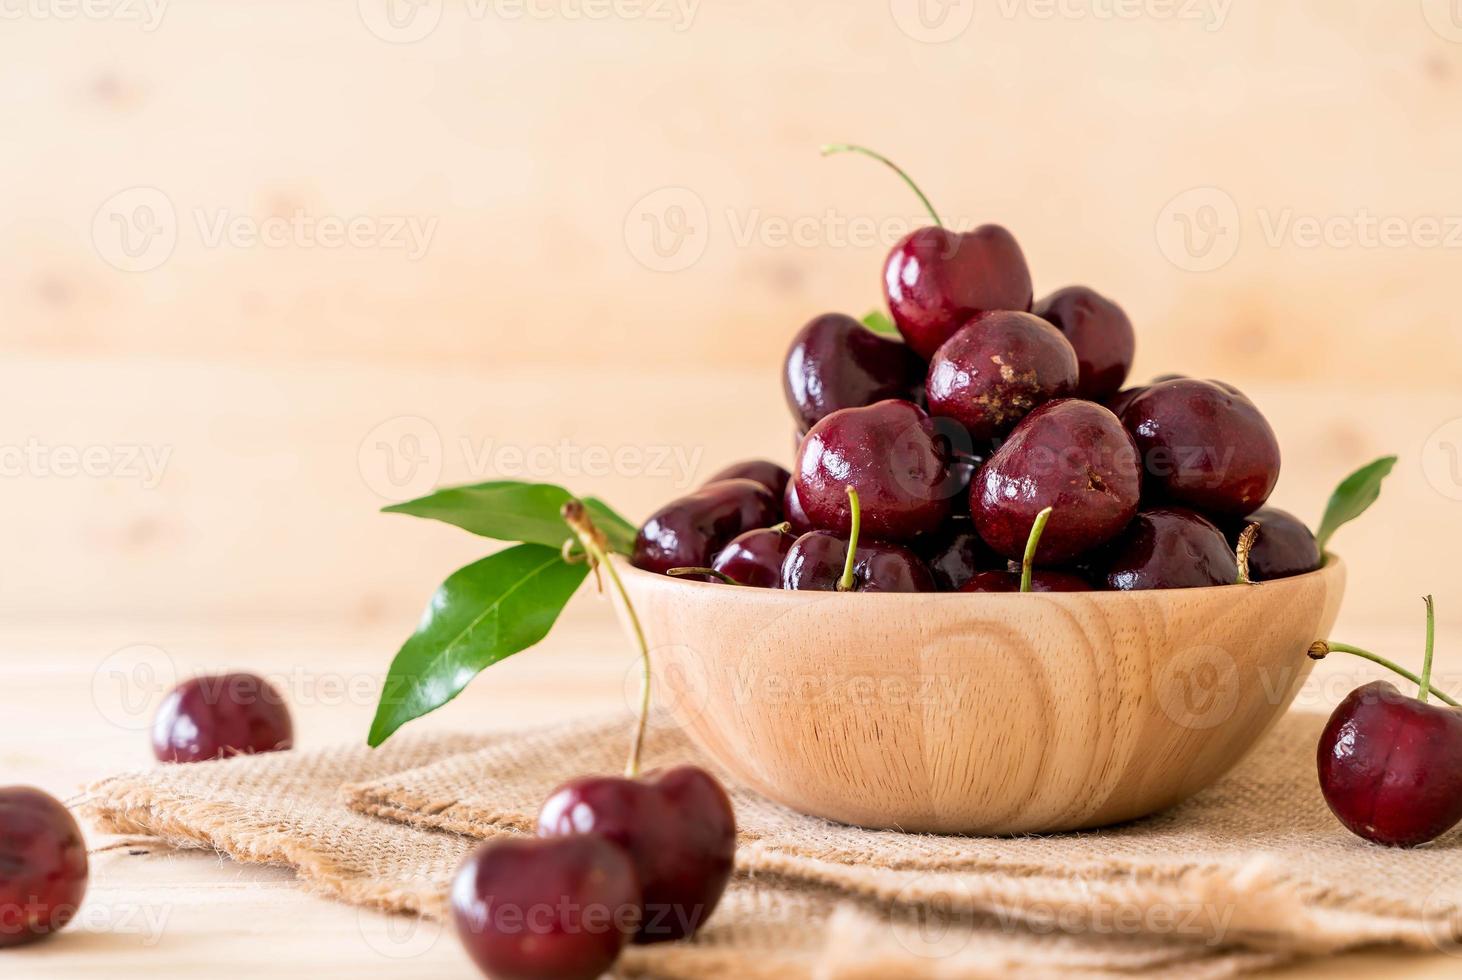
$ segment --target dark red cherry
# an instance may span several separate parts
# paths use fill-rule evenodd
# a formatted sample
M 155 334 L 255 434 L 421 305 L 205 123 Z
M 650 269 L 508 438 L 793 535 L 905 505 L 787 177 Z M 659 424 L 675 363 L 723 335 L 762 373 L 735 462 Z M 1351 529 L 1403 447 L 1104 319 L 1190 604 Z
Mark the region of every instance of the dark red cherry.
M 902 342 L 876 334 L 851 317 L 840 314 L 825 314 L 810 321 L 795 336 L 785 359 L 784 390 L 788 405 L 802 430 L 807 430 L 833 411 L 870 405 L 890 398 L 911 400 L 924 386 L 925 366 L 921 358 Z
M 265 679 L 247 672 L 193 678 L 175 688 L 160 706 L 152 728 L 153 754 L 162 762 L 192 762 L 291 749 L 294 740 L 291 715 L 279 691 Z
M 1191 511 L 1178 508 L 1157 508 L 1139 513 L 1127 530 L 1111 544 L 1098 564 L 1103 569 L 1108 587 L 1115 590 L 1170 589 L 1230 585 L 1238 582 L 1237 558 L 1221 531 L 1207 519 Z
M 1277 508 L 1265 507 L 1244 518 L 1226 522 L 1225 529 L 1231 546 L 1237 547 L 1239 535 L 1251 523 L 1259 524 L 1260 528 L 1250 552 L 1249 562 L 1250 580 L 1256 582 L 1273 580 L 1308 573 L 1321 567 L 1322 561 L 1316 538 L 1306 525 L 1292 514 Z
M 1280 449 L 1272 428 L 1251 401 L 1232 387 L 1217 382 L 1181 379 L 1155 383 L 1125 406 L 1121 420 L 1134 436 L 1147 473 L 1144 489 L 1151 501 L 1175 503 L 1221 517 L 1241 517 L 1262 507 L 1275 486 L 1280 472 Z
M 993 311 L 1030 311 L 1033 294 L 1031 278 L 1024 254 L 1013 235 L 1000 225 L 986 225 L 961 234 L 939 227 L 927 227 L 914 231 L 895 246 L 884 264 L 884 289 L 892 319 L 907 342 L 922 358 L 929 359 L 965 323 L 982 313 Z
M 790 475 L 786 469 L 775 463 L 763 460 L 751 460 L 730 465 L 719 471 L 708 480 L 707 484 L 734 479 L 750 479 L 763 485 L 774 495 L 780 495 Z
M 538 833 L 542 838 L 578 833 L 596 833 L 623 847 L 632 857 L 643 895 L 644 917 L 635 938 L 636 944 L 677 940 L 693 935 L 714 911 L 732 872 L 736 842 L 736 824 L 731 802 L 718 781 L 704 770 L 691 766 L 683 766 L 635 780 L 615 777 L 590 777 L 571 781 L 552 793 L 539 812 Z
M 746 530 L 771 526 L 781 518 L 778 499 L 762 484 L 750 479 L 730 479 L 711 483 L 664 506 L 649 518 L 637 533 L 632 562 L 636 567 L 663 574 L 676 567 L 707 567 L 717 553 L 732 539 Z
M 1022 573 L 1002 570 L 994 570 L 977 573 L 958 591 L 973 593 L 1020 593 Z M 1053 570 L 1037 570 L 1032 573 L 1031 592 L 1040 593 L 1093 591 L 1091 585 L 1077 575 Z
M 933 533 L 921 536 L 910 545 L 928 567 L 939 591 L 957 591 L 977 572 L 1005 567 L 1005 559 L 995 554 L 976 533 L 973 523 L 969 518 L 954 518 Z
M 0 787 L 0 950 L 40 940 L 64 928 L 76 915 L 87 889 L 89 867 L 85 841 L 74 818 L 62 803 L 38 789 L 24 786 Z
M 930 414 L 960 422 L 975 442 L 988 442 L 1005 434 L 1038 405 L 1075 394 L 1080 370 L 1076 353 L 1065 337 L 1047 321 L 1025 312 L 996 312 L 977 318 L 961 328 L 932 356 L 926 388 Z
M 1054 508 L 1036 554 L 1036 564 L 1064 564 L 1116 537 L 1138 512 L 1142 479 L 1133 440 L 1111 413 L 1095 403 L 1070 398 L 1047 403 L 1027 416 L 976 474 L 970 489 L 971 513 L 980 536 L 999 554 L 1011 560 L 1021 560 L 1036 516 L 1047 507 Z
M 1321 736 L 1317 754 L 1320 788 L 1330 809 L 1347 828 L 1362 838 L 1389 846 L 1410 847 L 1435 839 L 1462 820 L 1462 711 L 1404 695 L 1389 682 L 1377 681 L 1354 690 L 1334 711 Z
M 453 881 L 451 903 L 458 936 L 478 968 L 492 980 L 594 980 L 609 970 L 642 921 L 641 890 L 632 859 L 623 848 L 600 836 L 583 834 L 548 840 L 501 839 L 481 846 L 466 858 Z
M 1129 318 L 1120 306 L 1083 285 L 1061 289 L 1035 303 L 1031 312 L 1051 323 L 1064 334 L 1075 350 L 1080 364 L 1080 375 L 1077 396 L 1096 401 L 1103 401 L 1117 394 L 1128 376 L 1135 354 L 1135 334 Z
M 786 485 L 783 497 L 783 509 L 784 519 L 789 523 L 794 534 L 801 534 L 814 529 L 811 520 L 802 507 L 797 494 L 795 478 L 790 478 Z
M 1136 398 L 1147 390 L 1149 386 L 1138 386 L 1123 389 L 1110 398 L 1103 401 L 1105 407 L 1120 418 L 1126 408 Z
M 712 567 L 741 585 L 762 588 L 780 588 L 783 562 L 796 537 L 784 526 L 747 531 L 732 540 L 715 558 Z
M 950 473 L 947 446 L 926 414 L 908 401 L 888 400 L 867 407 L 837 411 L 820 421 L 809 433 L 799 452 L 794 475 L 797 499 L 814 526 L 846 535 L 851 527 L 847 490 L 850 486 L 860 494 L 864 534 L 878 540 L 907 541 L 937 529 L 953 510 L 954 479 Z
M 932 573 L 912 549 L 896 544 L 864 539 L 855 547 L 852 592 L 934 592 L 936 588 Z M 783 589 L 808 591 L 838 591 L 839 582 L 845 572 L 848 544 L 843 537 L 829 531 L 814 531 L 800 537 L 788 553 L 783 570 Z

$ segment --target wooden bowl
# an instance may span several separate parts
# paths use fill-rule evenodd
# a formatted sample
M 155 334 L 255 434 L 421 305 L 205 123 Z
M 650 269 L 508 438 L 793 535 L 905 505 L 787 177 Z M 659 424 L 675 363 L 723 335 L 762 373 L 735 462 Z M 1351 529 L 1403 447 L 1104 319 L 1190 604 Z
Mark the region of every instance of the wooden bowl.
M 689 582 L 640 571 L 616 559 L 651 645 L 657 699 L 710 757 L 751 788 L 798 811 L 863 827 L 986 835 L 1065 831 L 1126 821 L 1177 804 L 1212 783 L 1241 759 L 1288 706 L 1309 673 L 1308 645 L 1330 633 L 1344 590 L 1345 566 L 1334 557 L 1318 572 L 1259 585 L 1126 593 L 998 595 L 930 594 L 844 594 L 753 589 Z

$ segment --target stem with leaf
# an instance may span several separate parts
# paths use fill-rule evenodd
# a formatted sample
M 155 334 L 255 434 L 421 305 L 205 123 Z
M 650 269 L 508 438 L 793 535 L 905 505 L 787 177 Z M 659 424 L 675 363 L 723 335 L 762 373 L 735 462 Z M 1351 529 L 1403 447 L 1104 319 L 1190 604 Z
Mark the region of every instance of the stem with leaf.
M 847 152 L 862 154 L 883 164 L 899 175 L 918 197 L 930 214 L 936 226 L 943 228 L 943 223 L 931 202 L 909 175 L 885 156 L 865 147 L 853 144 L 838 143 L 825 145 L 820 149 L 823 156 Z
M 1420 676 L 1389 659 L 1358 647 L 1333 641 L 1319 640 L 1310 646 L 1308 656 L 1319 661 L 1332 652 L 1340 652 L 1350 654 L 1377 664 L 1417 684 L 1419 690 L 1418 699 L 1424 702 L 1433 694 L 1440 700 L 1453 707 L 1462 707 L 1457 700 L 1431 686 L 1435 626 L 1433 598 L 1427 595 L 1424 599 L 1426 606 L 1427 633 L 1423 671 Z
M 639 645 L 642 666 L 641 697 L 634 740 L 625 771 L 626 777 L 633 779 L 639 776 L 650 707 L 652 674 L 650 653 L 642 626 L 629 595 L 608 555 L 606 539 L 589 517 L 582 502 L 572 499 L 562 504 L 561 515 L 583 547 L 591 567 L 597 571 L 600 567 L 606 570 L 625 607 Z
M 1040 540 L 1053 511 L 1053 507 L 1047 507 L 1038 514 L 1034 521 L 1023 556 L 1019 592 L 1028 593 L 1032 591 L 1034 562 Z

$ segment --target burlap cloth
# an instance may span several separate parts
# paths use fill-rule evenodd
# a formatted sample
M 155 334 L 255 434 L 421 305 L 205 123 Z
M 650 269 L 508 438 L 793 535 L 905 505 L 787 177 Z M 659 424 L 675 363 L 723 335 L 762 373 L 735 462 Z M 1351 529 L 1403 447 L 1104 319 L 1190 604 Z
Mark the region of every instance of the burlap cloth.
M 1295 713 L 1282 720 L 1247 761 L 1199 798 L 1154 818 L 1097 832 L 1007 839 L 920 836 L 858 830 L 796 814 L 731 786 L 741 831 L 737 876 L 709 927 L 694 942 L 630 949 L 620 965 L 625 975 L 676 978 L 958 978 L 1032 976 L 1218 978 L 1371 943 L 1458 952 L 1462 926 L 1462 834 L 1415 851 L 1386 850 L 1354 839 L 1329 815 L 1315 785 L 1313 753 L 1323 718 Z M 113 777 L 93 787 L 86 807 L 101 832 L 154 836 L 174 846 L 213 848 L 237 860 L 290 866 L 308 886 L 340 900 L 397 912 L 441 916 L 452 871 L 477 839 L 529 831 L 541 800 L 560 781 L 582 774 L 619 770 L 628 724 L 615 718 L 505 736 L 399 736 L 379 751 L 353 747 L 249 757 Z M 703 760 L 677 731 L 657 728 L 647 747 L 650 765 Z

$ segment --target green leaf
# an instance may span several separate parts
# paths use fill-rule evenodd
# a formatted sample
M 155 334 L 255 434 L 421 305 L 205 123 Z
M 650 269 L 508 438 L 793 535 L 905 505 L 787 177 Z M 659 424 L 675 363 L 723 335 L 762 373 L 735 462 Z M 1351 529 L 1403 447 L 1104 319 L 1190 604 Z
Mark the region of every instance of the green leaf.
M 499 540 L 537 544 L 557 548 L 573 535 L 561 518 L 560 509 L 573 495 L 558 485 L 512 481 L 495 481 L 480 484 L 442 489 L 424 497 L 385 507 L 384 512 L 405 514 L 449 523 L 478 535 Z M 627 555 L 632 551 L 636 528 L 597 498 L 588 498 L 584 502 L 591 518 L 605 534 L 613 551 Z
M 454 572 L 433 595 L 414 633 L 401 648 L 391 665 L 368 739 L 370 747 L 379 746 L 405 723 L 422 716 L 451 701 L 481 670 L 539 642 L 548 633 L 561 611 L 588 573 L 587 563 L 571 564 L 562 561 L 558 548 L 526 543 L 504 550 Z
M 1318 532 L 1317 539 L 1321 552 L 1325 552 L 1331 537 L 1339 527 L 1357 518 L 1369 508 L 1378 498 L 1382 482 L 1389 475 L 1397 461 L 1396 455 L 1378 459 L 1356 471 L 1344 479 L 1331 496 Z
M 898 336 L 898 329 L 888 315 L 880 310 L 872 310 L 862 318 L 862 324 L 877 334 Z

